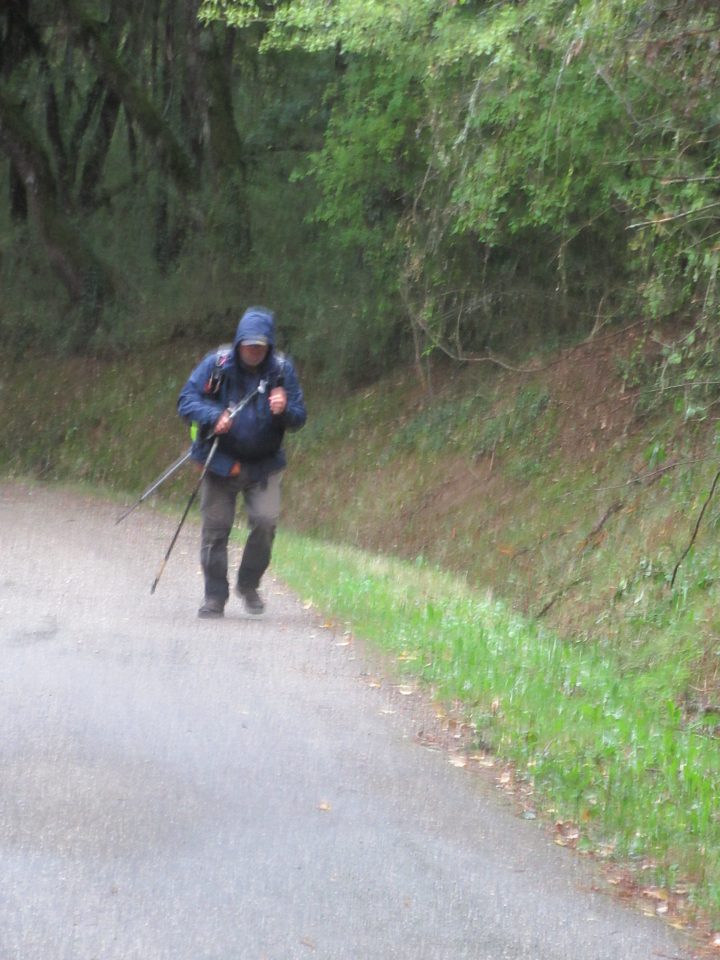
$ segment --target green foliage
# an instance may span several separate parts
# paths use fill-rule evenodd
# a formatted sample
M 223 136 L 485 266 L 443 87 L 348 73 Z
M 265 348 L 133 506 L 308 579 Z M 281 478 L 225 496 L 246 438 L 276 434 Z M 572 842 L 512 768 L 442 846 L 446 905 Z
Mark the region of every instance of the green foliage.
M 718 265 L 717 119 L 712 92 L 718 82 L 717 8 L 703 3 L 670 2 L 659 9 L 651 0 L 530 0 L 522 4 L 445 3 L 440 0 L 404 5 L 387 0 L 370 4 L 341 0 L 329 6 L 321 0 L 265 5 L 224 0 L 205 3 L 206 16 L 223 16 L 244 27 L 262 18 L 265 29 L 263 49 L 301 47 L 309 51 L 340 49 L 348 67 L 333 93 L 331 122 L 325 144 L 310 168 L 324 195 L 319 214 L 347 241 L 383 252 L 392 266 L 399 265 L 404 310 L 418 349 L 439 346 L 452 355 L 525 334 L 532 320 L 541 329 L 578 330 L 610 319 L 622 311 L 642 309 L 654 320 L 693 314 L 712 317 Z M 383 198 L 385 209 L 379 231 L 370 234 L 367 214 L 375 196 Z M 379 78 L 377 91 L 361 79 L 372 72 Z M 523 327 L 513 322 L 520 304 L 526 317 Z
M 323 198 L 315 215 L 318 220 L 336 226 L 335 235 L 342 244 L 360 249 L 364 261 L 388 286 L 397 281 L 398 271 L 397 260 L 400 249 L 397 236 L 397 225 L 421 169 L 422 154 L 414 142 L 414 131 L 420 119 L 421 105 L 413 95 L 416 79 L 411 72 L 405 73 L 386 64 L 363 61 L 349 66 L 343 85 L 346 112 L 334 114 L 327 129 L 324 149 L 310 157 L 308 172 L 322 184 Z

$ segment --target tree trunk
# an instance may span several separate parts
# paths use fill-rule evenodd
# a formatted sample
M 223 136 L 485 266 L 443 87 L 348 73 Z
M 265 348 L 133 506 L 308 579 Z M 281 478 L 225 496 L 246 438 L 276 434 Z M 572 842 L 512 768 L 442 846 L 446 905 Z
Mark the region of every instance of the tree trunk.
M 95 309 L 114 291 L 109 272 L 68 219 L 57 199 L 57 189 L 46 152 L 32 129 L 24 119 L 21 108 L 0 91 L 0 146 L 8 156 L 24 185 L 31 219 L 37 228 L 52 267 L 60 278 L 74 303 L 83 302 Z
M 38 31 L 30 21 L 30 0 L 4 0 L 5 26 L 2 47 L 2 57 L 0 61 L 0 75 L 6 78 L 10 76 L 14 68 L 26 58 L 31 50 L 37 53 L 42 52 L 42 42 Z
M 205 103 L 201 115 L 205 116 L 207 130 L 210 167 L 215 184 L 228 190 L 228 203 L 235 215 L 234 238 L 239 258 L 247 257 L 251 249 L 250 218 L 245 186 L 247 168 L 244 146 L 235 123 L 232 88 L 232 71 L 233 49 L 237 34 L 232 28 L 212 24 L 204 32 L 199 60 L 205 95 Z
M 27 219 L 28 209 L 27 198 L 27 194 L 24 182 L 12 160 L 10 162 L 9 181 L 10 203 L 10 212 L 12 221 L 16 223 L 24 223 Z
M 70 160 L 71 168 L 68 172 L 69 183 L 74 184 L 77 176 L 77 165 L 83 141 L 92 121 L 93 117 L 106 89 L 105 83 L 102 78 L 97 78 L 87 94 L 83 108 L 73 128 L 69 141 L 68 153 Z
M 246 173 L 246 163 L 243 145 L 235 124 L 232 96 L 231 76 L 229 66 L 232 61 L 232 50 L 235 38 L 234 31 L 230 28 L 209 27 L 206 39 L 204 55 L 202 59 L 207 90 L 207 108 L 206 112 L 209 129 L 210 160 L 213 171 L 221 177 L 225 177 L 231 172 L 238 173 L 243 181 Z
M 88 17 L 77 0 L 64 0 L 64 5 L 72 22 L 78 29 L 81 41 L 108 85 L 122 103 L 126 112 L 135 122 L 155 151 L 163 166 L 181 191 L 185 192 L 198 190 L 199 182 L 190 160 L 161 113 L 122 64 L 106 39 L 102 27 Z
M 54 152 L 56 168 L 58 173 L 57 183 L 61 197 L 65 193 L 68 171 L 68 159 L 61 128 L 60 114 L 56 92 L 54 84 L 50 81 L 46 86 L 45 95 L 45 108 L 46 128 L 49 142 Z
M 96 190 L 99 183 L 105 161 L 108 154 L 119 115 L 120 101 L 112 90 L 108 90 L 105 95 L 93 144 L 84 166 L 81 178 L 79 193 L 79 199 L 81 206 L 87 209 L 94 206 L 96 198 Z

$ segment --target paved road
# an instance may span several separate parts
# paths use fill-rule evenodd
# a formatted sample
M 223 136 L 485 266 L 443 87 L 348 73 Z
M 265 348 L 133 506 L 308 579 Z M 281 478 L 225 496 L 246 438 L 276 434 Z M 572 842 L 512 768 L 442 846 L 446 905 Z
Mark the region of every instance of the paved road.
M 641 960 L 688 956 L 685 943 L 657 919 L 645 918 L 595 891 L 590 865 L 552 843 L 537 824 L 518 819 L 488 779 L 451 766 L 445 753 L 428 751 L 413 740 L 419 718 L 386 689 L 368 682 L 368 665 L 355 645 L 345 646 L 277 583 L 267 582 L 269 609 L 264 620 L 249 620 L 236 600 L 221 623 L 195 619 L 201 589 L 196 560 L 197 529 L 184 530 L 155 595 L 148 592 L 175 524 L 143 508 L 116 528 L 117 507 L 53 488 L 0 484 L 0 865 L 0 960 L 465 960 Z

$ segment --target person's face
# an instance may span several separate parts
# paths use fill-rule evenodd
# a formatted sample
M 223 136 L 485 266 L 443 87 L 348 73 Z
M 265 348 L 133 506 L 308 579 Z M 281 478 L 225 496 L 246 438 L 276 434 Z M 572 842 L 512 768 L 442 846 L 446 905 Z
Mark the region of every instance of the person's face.
M 243 364 L 249 367 L 257 367 L 262 363 L 266 356 L 269 349 L 267 345 L 241 343 L 239 347 L 240 357 Z

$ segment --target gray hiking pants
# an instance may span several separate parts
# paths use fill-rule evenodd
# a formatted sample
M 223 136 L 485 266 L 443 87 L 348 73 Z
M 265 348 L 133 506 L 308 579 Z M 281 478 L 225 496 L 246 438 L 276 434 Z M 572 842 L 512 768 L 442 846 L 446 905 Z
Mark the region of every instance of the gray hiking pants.
M 237 585 L 240 590 L 257 587 L 270 562 L 272 546 L 280 511 L 281 473 L 276 472 L 263 481 L 248 484 L 242 477 L 221 477 L 208 473 L 202 483 L 201 494 L 202 533 L 201 538 L 201 564 L 205 581 L 205 597 L 226 601 L 229 595 L 228 574 L 228 540 L 234 522 L 238 495 L 242 494 L 250 532 L 245 545 L 237 577 Z

